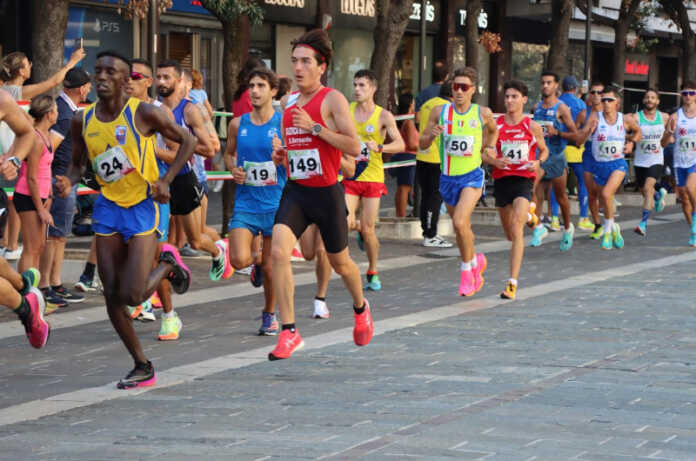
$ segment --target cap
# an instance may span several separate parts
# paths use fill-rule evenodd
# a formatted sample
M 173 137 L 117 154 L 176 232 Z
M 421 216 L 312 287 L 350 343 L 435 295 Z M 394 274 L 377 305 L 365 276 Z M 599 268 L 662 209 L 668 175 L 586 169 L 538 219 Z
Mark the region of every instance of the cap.
M 89 82 L 90 82 L 90 75 L 84 70 L 80 67 L 76 67 L 69 70 L 66 74 L 65 78 L 63 82 L 63 87 L 68 89 L 77 88 Z
M 563 78 L 562 83 L 562 87 L 564 91 L 568 91 L 577 88 L 579 85 L 577 79 L 573 76 L 567 76 Z

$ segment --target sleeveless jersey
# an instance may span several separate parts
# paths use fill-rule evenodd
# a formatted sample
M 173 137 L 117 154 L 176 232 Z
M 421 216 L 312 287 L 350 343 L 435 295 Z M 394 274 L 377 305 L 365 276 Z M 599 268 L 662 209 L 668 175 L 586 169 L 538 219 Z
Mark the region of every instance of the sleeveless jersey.
M 650 167 L 654 165 L 662 165 L 664 161 L 663 150 L 661 143 L 662 136 L 665 130 L 662 115 L 660 111 L 656 111 L 656 116 L 654 121 L 648 120 L 644 115 L 643 111 L 639 111 L 638 114 L 640 127 L 642 135 L 642 140 L 636 144 L 634 159 L 634 165 L 638 167 Z
M 674 136 L 675 140 L 674 166 L 681 168 L 688 168 L 696 164 L 696 117 L 689 118 L 684 112 L 681 107 L 677 114 L 677 122 Z
M 430 99 L 423 104 L 420 109 L 419 120 L 419 137 L 423 135 L 427 127 L 429 118 L 432 111 L 435 107 L 446 104 L 450 101 L 447 100 L 438 96 Z M 440 158 L 438 146 L 440 141 L 438 136 L 433 142 L 429 148 L 425 150 L 419 150 L 416 159 L 418 161 L 437 164 L 440 163 Z
M 569 93 L 564 93 L 559 96 L 559 100 L 565 104 L 569 109 L 573 120 L 576 124 L 579 114 L 583 111 L 587 109 L 586 104 L 579 98 L 573 94 Z
M 354 176 L 351 180 L 367 182 L 384 182 L 384 171 L 383 166 L 382 153 L 371 151 L 367 146 L 367 141 L 373 141 L 377 144 L 383 144 L 385 137 L 380 133 L 379 119 L 383 109 L 382 107 L 376 106 L 373 112 L 365 122 L 358 122 L 355 117 L 355 110 L 357 103 L 353 102 L 350 106 L 351 115 L 356 126 L 361 143 L 361 152 L 357 159 L 356 171 Z
M 164 176 L 167 172 L 169 168 L 169 164 L 163 160 L 157 158 L 157 163 L 160 175 L 160 178 Z M 167 146 L 164 139 L 160 133 L 156 133 L 156 146 L 160 149 L 164 150 L 167 149 Z M 153 100 L 152 103 L 155 107 L 162 107 L 162 102 L 157 100 Z
M 472 103 L 467 111 L 462 114 L 458 113 L 452 103 L 448 103 L 442 107 L 439 123 L 444 127 L 439 144 L 441 167 L 442 174 L 449 176 L 459 176 L 470 172 L 481 166 L 481 152 L 483 141 L 483 124 L 480 113 L 480 105 Z
M 141 101 L 130 97 L 121 112 L 112 122 L 102 122 L 96 118 L 96 102 L 82 111 L 83 123 L 82 136 L 87 147 L 88 157 L 104 197 L 122 207 L 127 208 L 139 203 L 148 197 L 150 185 L 159 179 L 159 175 L 154 148 L 156 140 L 154 136 L 146 136 L 139 132 L 135 124 L 135 114 Z
M 592 155 L 597 162 L 609 162 L 622 159 L 624 158 L 624 147 L 626 134 L 624 124 L 623 113 L 617 113 L 617 120 L 613 125 L 609 125 L 604 117 L 603 112 L 598 112 L 598 124 L 592 136 Z
M 566 132 L 567 129 L 563 123 L 558 120 L 558 111 L 562 104 L 564 105 L 563 101 L 558 101 L 555 105 L 549 108 L 543 108 L 543 102 L 539 102 L 536 107 L 534 113 L 533 120 L 540 124 L 544 132 L 546 143 L 549 149 L 549 156 L 562 155 L 567 144 L 567 140 L 563 139 L 560 135 L 548 136 L 547 131 L 549 126 L 552 126 L 560 132 Z
M 179 103 L 172 111 L 175 118 L 175 122 L 179 125 L 183 127 L 191 133 L 195 135 L 191 129 L 186 122 L 185 117 L 185 108 L 191 101 L 184 98 Z M 191 158 L 182 168 L 176 176 L 187 174 L 191 171 L 191 166 L 196 154 L 194 153 Z
M 282 116 L 276 111 L 273 116 L 265 125 L 255 125 L 250 118 L 250 113 L 246 113 L 241 117 L 236 139 L 237 165 L 243 167 L 247 176 L 245 184 L 236 186 L 234 212 L 255 213 L 253 214 L 275 212 L 279 204 L 282 190 L 287 180 L 286 170 L 284 166 L 276 166 L 272 160 L 272 142 L 275 134 L 280 138 Z
M 287 151 L 287 165 L 288 179 L 304 186 L 311 187 L 327 187 L 336 183 L 340 166 L 341 152 L 336 148 L 317 136 L 292 124 L 292 110 L 296 105 L 301 93 L 295 92 L 289 96 L 286 108 L 283 114 L 282 123 Z M 326 128 L 326 125 L 321 115 L 321 104 L 328 93 L 335 90 L 324 86 L 313 98 L 302 107 L 309 115 L 312 120 Z
M 498 158 L 509 158 L 512 162 L 507 168 L 503 169 L 494 168 L 492 175 L 495 180 L 507 176 L 516 176 L 534 179 L 536 176 L 536 171 L 523 168 L 528 162 L 536 160 L 536 140 L 530 128 L 531 121 L 528 117 L 524 117 L 521 122 L 515 125 L 508 125 L 505 121 L 505 116 L 501 115 L 496 122 L 498 127 L 499 133 L 496 149 Z

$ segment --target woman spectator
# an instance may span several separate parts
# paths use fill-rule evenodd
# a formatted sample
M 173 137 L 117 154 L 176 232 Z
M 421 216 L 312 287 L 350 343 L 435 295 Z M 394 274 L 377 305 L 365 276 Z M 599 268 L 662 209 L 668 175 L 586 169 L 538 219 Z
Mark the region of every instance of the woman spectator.
M 214 112 L 206 92 L 203 85 L 203 76 L 201 72 L 195 69 L 191 70 L 192 89 L 189 92 L 189 98 L 193 100 L 195 103 L 203 105 L 208 113 L 208 115 L 212 120 Z
M 23 233 L 24 247 L 17 269 L 22 272 L 32 267 L 39 267 L 40 256 L 45 245 L 47 232 L 47 225 L 53 225 L 53 219 L 50 213 L 51 177 L 51 165 L 54 154 L 49 138 L 49 130 L 56 122 L 58 115 L 56 103 L 50 95 L 43 95 L 33 99 L 31 103 L 29 113 L 34 119 L 34 128 L 40 141 L 26 158 L 21 167 L 18 180 L 13 199 L 14 204 L 19 214 Z
M 2 64 L 0 67 L 0 79 L 4 81 L 3 89 L 11 94 L 16 101 L 23 100 L 29 100 L 38 95 L 46 92 L 56 87 L 62 83 L 65 78 L 67 72 L 74 67 L 85 57 L 85 52 L 82 48 L 78 48 L 73 52 L 68 63 L 64 66 L 56 73 L 46 80 L 35 84 L 23 85 L 31 76 L 32 64 L 24 53 L 20 52 L 14 52 L 7 55 L 2 59 Z
M 415 165 L 411 166 L 404 166 L 390 169 L 389 174 L 397 179 L 397 190 L 395 196 L 396 217 L 405 217 L 408 200 L 414 182 L 415 170 Z M 404 120 L 397 121 L 401 135 L 404 140 L 406 148 L 405 152 L 392 155 L 390 161 L 415 161 L 418 145 L 418 131 L 412 118 Z M 414 96 L 410 93 L 404 93 L 399 98 L 397 110 L 397 115 L 410 115 L 414 114 Z

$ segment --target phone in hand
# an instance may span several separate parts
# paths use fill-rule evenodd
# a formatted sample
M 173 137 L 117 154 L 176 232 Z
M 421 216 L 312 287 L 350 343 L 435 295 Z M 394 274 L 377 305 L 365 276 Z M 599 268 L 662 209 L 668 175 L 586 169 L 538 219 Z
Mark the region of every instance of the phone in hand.
M 84 48 L 84 38 L 80 37 L 82 38 L 79 38 L 79 48 L 82 49 Z

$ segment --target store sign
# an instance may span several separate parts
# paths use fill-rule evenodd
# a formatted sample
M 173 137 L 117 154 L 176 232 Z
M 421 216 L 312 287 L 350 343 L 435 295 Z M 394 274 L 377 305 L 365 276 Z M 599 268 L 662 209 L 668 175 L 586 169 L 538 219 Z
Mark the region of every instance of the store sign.
M 352 15 L 366 17 L 375 17 L 376 13 L 375 0 L 341 0 L 341 13 L 347 15 Z
M 412 6 L 412 13 L 409 19 L 411 20 L 420 21 L 421 19 L 422 3 L 414 2 Z M 425 15 L 426 22 L 433 22 L 435 19 L 435 7 L 429 0 L 426 4 L 426 17 Z
M 317 0 L 261 0 L 263 11 L 264 9 L 264 22 L 269 22 L 285 24 L 312 25 L 316 24 L 317 4 Z
M 424 9 L 421 1 L 414 1 L 411 13 L 407 27 L 406 29 L 417 33 L 420 29 L 420 23 L 422 14 L 424 14 L 427 31 L 431 33 L 439 30 L 441 21 L 440 4 L 440 0 L 434 0 L 425 2 L 425 7 Z
M 630 75 L 647 76 L 649 73 L 650 67 L 648 63 L 643 59 L 636 59 L 632 60 L 628 57 L 625 61 L 625 74 Z
M 483 8 L 480 12 L 478 19 L 478 27 L 481 29 L 486 29 L 488 26 L 488 14 Z M 464 9 L 460 9 L 458 13 L 458 25 L 465 28 L 466 23 L 467 11 Z
M 494 2 L 486 1 L 483 4 L 477 20 L 478 28 L 481 30 L 488 30 L 495 31 L 497 30 L 496 21 L 496 5 Z M 466 35 L 466 26 L 467 10 L 462 8 L 457 11 L 457 15 L 455 19 L 455 29 L 457 35 Z

